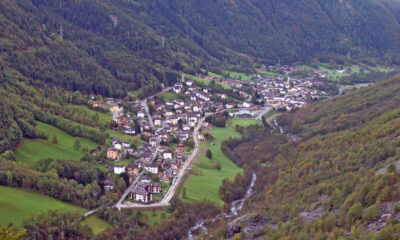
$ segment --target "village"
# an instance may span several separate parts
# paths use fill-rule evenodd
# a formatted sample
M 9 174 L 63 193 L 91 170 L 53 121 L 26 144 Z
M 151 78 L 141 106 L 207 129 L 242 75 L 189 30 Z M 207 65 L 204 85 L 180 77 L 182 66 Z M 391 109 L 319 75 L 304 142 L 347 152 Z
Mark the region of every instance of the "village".
M 140 137 L 141 142 L 140 146 L 134 146 L 129 142 L 114 138 L 106 152 L 107 159 L 113 163 L 109 168 L 114 175 L 128 175 L 130 184 L 120 200 L 119 205 L 123 202 L 139 204 L 153 204 L 161 201 L 167 194 L 171 195 L 169 188 L 179 182 L 189 164 L 196 154 L 197 141 L 205 141 L 204 136 L 200 132 L 195 134 L 195 129 L 200 129 L 211 124 L 204 119 L 208 116 L 221 114 L 227 111 L 232 118 L 259 119 L 271 109 L 282 111 L 302 107 L 313 100 L 323 97 L 327 94 L 312 88 L 321 83 L 311 80 L 303 80 L 287 77 L 273 77 L 257 74 L 250 80 L 214 78 L 200 74 L 196 76 L 230 86 L 232 90 L 225 93 L 215 91 L 210 87 L 198 86 L 197 82 L 183 77 L 179 82 L 157 94 L 140 101 L 125 103 L 121 100 L 115 99 L 108 99 L 104 101 L 94 101 L 92 106 L 109 110 L 118 129 L 127 135 Z M 178 98 L 165 101 L 160 95 L 167 92 L 174 93 Z M 113 182 L 110 178 L 105 181 L 105 190 L 113 190 Z M 122 106 L 128 103 L 138 110 L 134 113 L 129 112 Z M 240 100 L 234 97 L 241 96 Z

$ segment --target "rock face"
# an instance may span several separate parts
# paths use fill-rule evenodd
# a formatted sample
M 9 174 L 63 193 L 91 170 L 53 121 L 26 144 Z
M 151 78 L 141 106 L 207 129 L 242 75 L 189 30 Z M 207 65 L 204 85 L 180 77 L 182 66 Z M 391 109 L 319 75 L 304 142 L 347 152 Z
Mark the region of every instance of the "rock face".
M 304 220 L 309 222 L 313 220 L 318 218 L 324 214 L 324 210 L 322 208 L 318 208 L 318 209 L 311 211 L 308 212 L 304 211 L 299 213 L 299 214 Z
M 379 218 L 377 220 L 370 223 L 364 227 L 364 230 L 368 232 L 374 232 L 379 233 L 380 230 L 385 227 L 388 220 L 392 218 L 396 219 L 396 220 L 400 221 L 400 213 L 396 213 L 393 211 L 394 203 L 392 202 L 386 202 L 382 204 L 380 208 L 381 214 Z

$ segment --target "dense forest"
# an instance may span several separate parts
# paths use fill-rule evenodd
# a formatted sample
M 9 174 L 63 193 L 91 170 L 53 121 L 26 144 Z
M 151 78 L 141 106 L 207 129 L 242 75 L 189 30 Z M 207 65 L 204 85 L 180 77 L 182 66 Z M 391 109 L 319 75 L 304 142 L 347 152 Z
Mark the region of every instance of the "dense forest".
M 174 82 L 181 71 L 193 73 L 201 69 L 222 66 L 231 66 L 237 70 L 249 71 L 255 62 L 275 63 L 279 60 L 286 63 L 320 61 L 341 64 L 351 61 L 369 61 L 375 59 L 385 64 L 399 64 L 400 60 L 395 52 L 399 50 L 400 28 L 396 14 L 400 9 L 395 1 L 387 0 L 383 2 L 370 0 L 366 1 L 353 0 L 305 1 L 248 0 L 242 1 L 177 1 L 173 0 L 119 1 L 107 0 L 103 1 L 15 0 L 5 0 L 0 3 L 0 24 L 2 28 L 0 35 L 0 66 L 4 69 L 19 72 L 26 78 L 27 83 L 40 87 L 52 85 L 73 91 L 79 90 L 84 93 L 97 93 L 108 96 L 125 96 L 127 91 L 142 89 L 145 96 L 160 89 L 161 83 L 169 85 Z
M 274 131 L 254 125 L 243 131 L 241 139 L 231 139 L 225 142 L 222 148 L 227 155 L 240 166 L 247 165 L 257 172 L 256 192 L 247 203 L 244 213 L 256 214 L 258 219 L 263 219 L 267 222 L 259 232 L 253 234 L 270 236 L 267 239 L 306 239 L 335 239 L 346 236 L 352 239 L 397 239 L 400 233 L 399 222 L 396 215 L 400 209 L 398 202 L 400 198 L 399 183 L 399 170 L 394 163 L 400 159 L 400 75 L 372 86 L 351 94 L 316 103 L 306 108 L 282 115 L 278 119 L 278 124 L 284 128 L 285 134 L 279 134 Z M 382 221 L 387 223 L 379 228 L 374 227 L 376 223 Z M 389 220 L 382 220 L 383 214 L 391 214 Z M 245 239 L 250 236 L 243 232 L 239 235 Z M 313 214 L 312 218 L 306 218 Z

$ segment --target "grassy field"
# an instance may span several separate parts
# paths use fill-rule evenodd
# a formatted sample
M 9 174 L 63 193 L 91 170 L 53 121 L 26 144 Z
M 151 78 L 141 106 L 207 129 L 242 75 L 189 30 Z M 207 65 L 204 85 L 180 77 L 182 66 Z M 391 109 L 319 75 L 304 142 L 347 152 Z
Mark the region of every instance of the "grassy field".
M 260 123 L 260 121 L 256 119 L 231 119 L 229 123 L 230 126 L 234 128 L 237 125 L 241 126 L 246 127 L 250 125 L 256 124 L 259 125 Z
M 111 225 L 107 222 L 97 217 L 92 215 L 93 216 L 90 216 L 84 220 L 83 220 L 81 224 L 84 226 L 86 225 L 90 227 L 95 235 L 96 235 L 104 231 L 109 227 L 111 227 Z
M 81 147 L 78 151 L 74 147 L 74 143 L 76 138 L 61 130 L 45 123 L 37 122 L 37 128 L 42 131 L 49 135 L 49 140 L 39 139 L 23 139 L 16 151 L 16 160 L 23 162 L 31 162 L 46 158 L 63 159 L 76 160 L 80 160 L 83 156 L 82 148 L 88 148 L 89 150 L 95 148 L 97 144 L 88 139 L 84 138 L 80 138 Z M 52 144 L 52 135 L 57 135 L 58 144 Z
M 249 81 L 247 80 L 252 80 L 253 76 L 252 75 L 248 75 L 243 73 L 235 72 L 229 72 L 230 76 L 233 78 L 237 78 L 239 79 Z
M 195 162 L 191 173 L 196 173 L 188 179 L 185 184 L 187 200 L 209 200 L 214 202 L 217 206 L 221 207 L 223 203 L 219 196 L 219 188 L 224 178 L 232 178 L 236 176 L 236 174 L 242 172 L 242 169 L 238 167 L 224 155 L 220 148 L 222 142 L 230 137 L 241 137 L 232 127 L 228 127 L 224 128 L 215 128 L 210 132 L 215 138 L 215 144 L 213 147 L 210 143 L 202 144 L 200 152 L 204 152 L 206 147 L 212 151 L 212 159 L 211 161 L 203 155 Z M 215 166 L 217 162 L 221 162 L 221 170 L 217 170 Z
M 178 99 L 178 95 L 175 92 L 169 91 L 167 92 L 166 92 L 160 95 L 164 98 L 165 101 L 172 101 Z
M 0 226 L 6 226 L 10 223 L 13 223 L 19 226 L 22 224 L 23 220 L 29 219 L 30 216 L 42 212 L 46 212 L 49 210 L 59 210 L 63 212 L 74 211 L 78 211 L 79 213 L 83 213 L 86 211 L 84 209 L 55 199 L 53 198 L 12 188 L 0 186 Z

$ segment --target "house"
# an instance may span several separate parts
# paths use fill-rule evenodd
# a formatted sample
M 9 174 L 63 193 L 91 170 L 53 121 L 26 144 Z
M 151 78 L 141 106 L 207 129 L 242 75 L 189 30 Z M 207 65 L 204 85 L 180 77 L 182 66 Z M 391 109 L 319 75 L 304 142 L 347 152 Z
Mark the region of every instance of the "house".
M 145 170 L 149 172 L 154 174 L 158 174 L 158 166 L 154 164 L 146 164 L 144 167 Z
M 134 199 L 135 201 L 139 201 L 147 203 L 151 201 L 152 201 L 152 194 L 155 193 L 159 193 L 161 189 L 161 185 L 160 183 L 144 182 L 139 182 L 136 187 L 131 192 L 131 199 Z
M 226 103 L 226 108 L 229 109 L 230 109 L 234 108 L 235 104 L 233 103 L 228 103 L 227 105 Z
M 129 128 L 125 129 L 125 134 L 132 135 L 132 136 L 136 134 L 136 132 L 134 128 Z
M 185 145 L 182 143 L 178 144 L 178 145 L 176 149 L 177 151 L 184 152 L 185 150 Z
M 124 172 L 125 172 L 125 166 L 120 164 L 116 165 L 114 167 L 114 173 L 118 175 Z
M 118 104 L 114 104 L 111 106 L 111 110 L 114 111 L 119 111 L 121 108 L 122 107 Z
M 94 101 L 96 102 L 93 102 L 92 106 L 96 108 L 99 107 L 103 107 L 103 102 L 99 101 Z
M 133 200 L 138 201 L 146 203 L 150 202 L 152 199 L 152 194 L 149 192 L 148 192 L 142 188 L 135 188 L 131 193 L 131 199 L 135 199 Z
M 123 142 L 122 145 L 123 148 L 129 148 L 130 147 L 130 143 L 128 142 Z
M 133 164 L 129 164 L 127 167 L 127 172 L 129 176 L 138 176 L 139 174 L 139 164 L 137 163 L 131 163 Z
M 107 158 L 109 159 L 116 160 L 118 157 L 118 149 L 114 148 L 108 148 L 107 153 Z
M 174 177 L 173 170 L 171 169 L 166 169 L 162 174 L 161 176 L 161 180 L 164 181 L 168 181 Z
M 157 137 L 152 137 L 149 139 L 149 143 L 150 143 L 152 147 L 156 147 L 158 142 L 158 141 Z
M 168 149 L 169 150 L 167 150 L 163 152 L 163 158 L 166 159 L 172 159 L 172 151 Z
M 244 102 L 243 105 L 244 108 L 248 108 L 252 107 L 252 103 L 248 102 Z
M 142 161 L 146 162 L 150 162 L 152 158 L 152 154 L 151 151 L 147 151 L 143 153 L 142 152 L 141 157 Z
M 106 179 L 104 182 L 104 190 L 108 191 L 109 190 L 113 190 L 113 181 L 110 179 Z
M 122 148 L 122 141 L 119 139 L 113 139 L 112 142 L 113 147 L 119 150 L 123 149 Z
M 187 141 L 185 140 L 189 139 L 190 135 L 190 131 L 179 131 L 178 134 L 178 138 L 182 141 Z
M 142 111 L 138 111 L 137 114 L 138 117 L 143 118 L 145 117 L 145 113 Z
M 141 177 L 140 182 L 147 182 L 147 183 L 151 182 L 151 177 L 149 175 L 145 175 Z
M 161 126 L 162 124 L 162 119 L 158 117 L 156 118 L 154 118 L 154 125 L 157 126 Z

